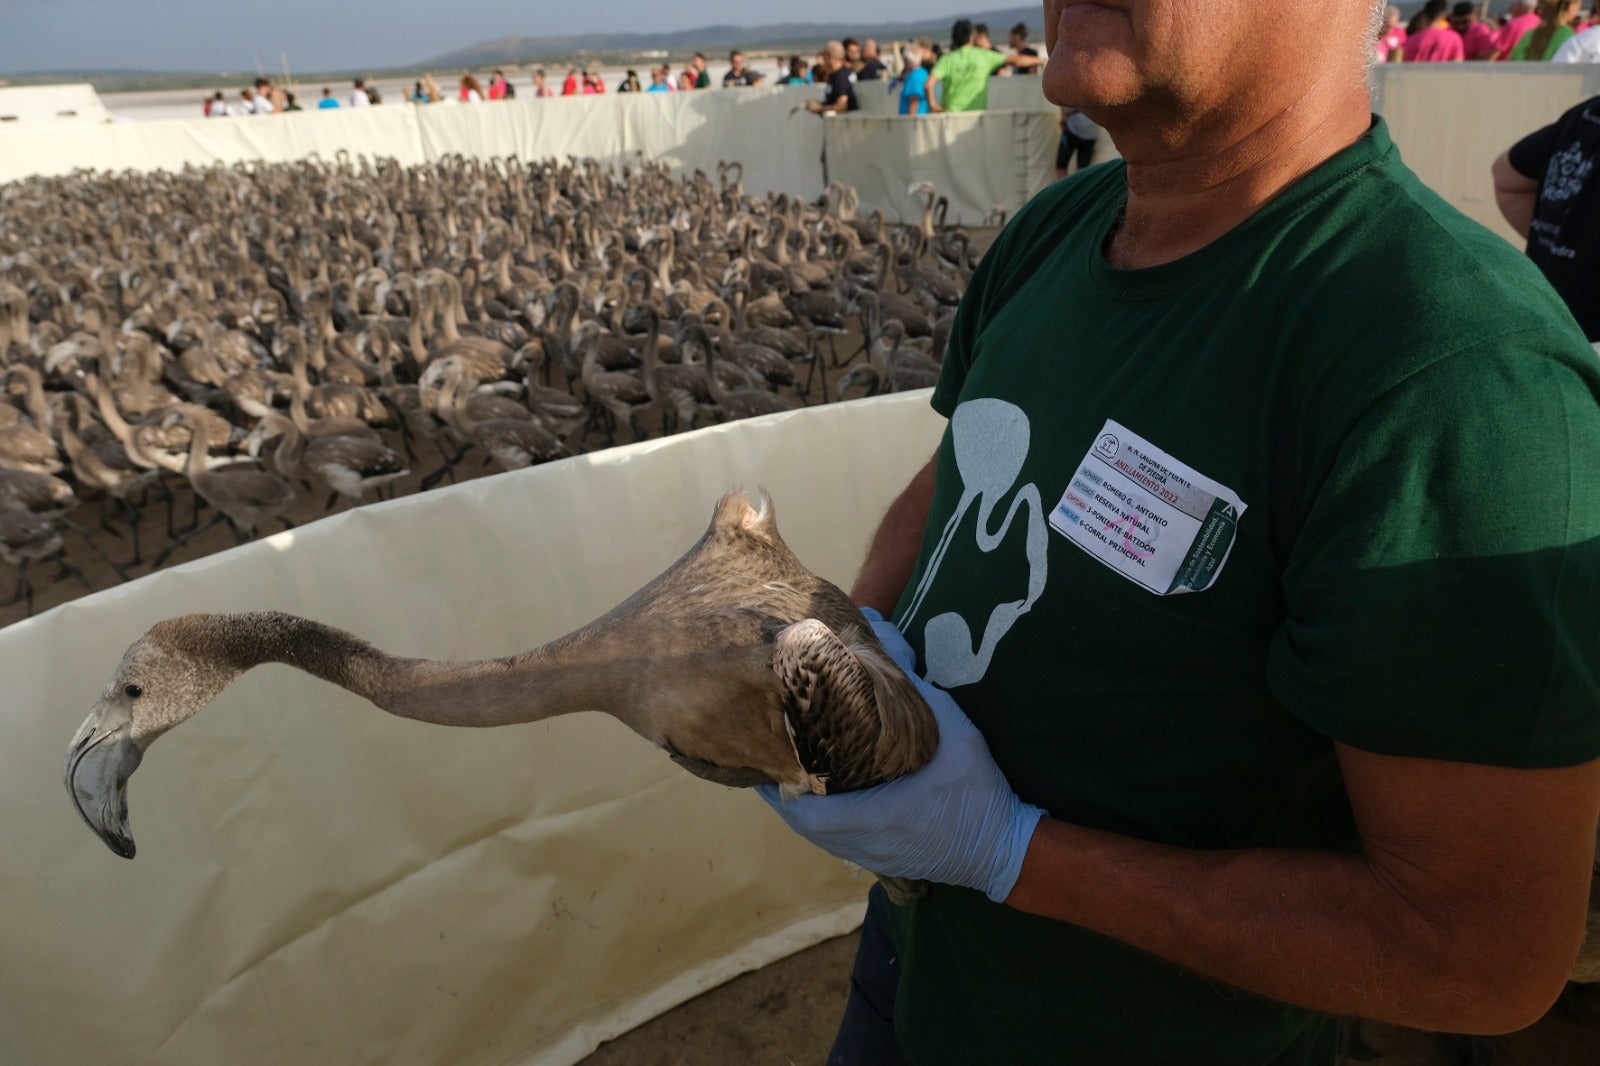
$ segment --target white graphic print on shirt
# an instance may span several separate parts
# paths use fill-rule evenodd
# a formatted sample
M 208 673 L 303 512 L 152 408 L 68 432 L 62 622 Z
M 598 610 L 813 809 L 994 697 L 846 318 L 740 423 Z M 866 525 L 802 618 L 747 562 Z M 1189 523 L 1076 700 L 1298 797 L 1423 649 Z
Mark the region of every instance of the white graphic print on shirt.
M 964 491 L 928 560 L 924 573 L 898 625 L 904 630 L 911 626 L 939 575 L 940 569 L 974 502 L 977 506 L 975 540 L 980 552 L 991 553 L 1001 547 L 1020 509 L 1026 511 L 1025 551 L 1028 577 L 1026 598 L 997 604 L 990 613 L 976 648 L 968 622 L 954 611 L 930 618 L 924 625 L 924 653 L 929 681 L 946 689 L 982 680 L 999 643 L 1018 619 L 1032 608 L 1044 591 L 1047 575 L 1048 526 L 1038 487 L 1030 482 L 1017 489 L 997 531 L 989 531 L 996 511 L 1013 489 L 1029 451 L 1031 435 L 1027 416 L 1019 407 L 998 399 L 984 398 L 961 403 L 949 419 L 954 458 Z

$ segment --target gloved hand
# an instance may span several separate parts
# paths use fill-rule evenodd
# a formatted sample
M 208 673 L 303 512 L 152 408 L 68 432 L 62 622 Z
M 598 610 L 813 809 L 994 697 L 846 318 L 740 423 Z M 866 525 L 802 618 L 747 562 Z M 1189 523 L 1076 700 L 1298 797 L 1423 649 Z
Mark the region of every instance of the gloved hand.
M 785 801 L 776 786 L 760 786 L 757 791 L 791 828 L 830 853 L 877 874 L 963 886 L 982 891 L 994 902 L 1004 902 L 1018 879 L 1028 844 L 1043 811 L 1018 799 L 994 761 L 981 734 L 947 694 L 914 676 L 915 654 L 899 630 L 869 608 L 863 611 L 889 655 L 915 682 L 935 714 L 941 739 L 933 761 L 913 774 L 870 789 L 830 796 L 802 796 Z

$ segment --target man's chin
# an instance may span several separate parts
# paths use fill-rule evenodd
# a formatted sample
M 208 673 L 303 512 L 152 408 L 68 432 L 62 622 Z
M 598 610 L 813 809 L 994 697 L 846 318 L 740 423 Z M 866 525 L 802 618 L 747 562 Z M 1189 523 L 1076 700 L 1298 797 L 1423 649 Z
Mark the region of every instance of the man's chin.
M 1133 63 L 1126 55 L 1107 51 L 1085 52 L 1061 48 L 1051 54 L 1047 63 L 1042 69 L 1041 88 L 1046 99 L 1053 104 L 1073 107 L 1089 112 L 1126 105 L 1139 97 L 1139 80 Z

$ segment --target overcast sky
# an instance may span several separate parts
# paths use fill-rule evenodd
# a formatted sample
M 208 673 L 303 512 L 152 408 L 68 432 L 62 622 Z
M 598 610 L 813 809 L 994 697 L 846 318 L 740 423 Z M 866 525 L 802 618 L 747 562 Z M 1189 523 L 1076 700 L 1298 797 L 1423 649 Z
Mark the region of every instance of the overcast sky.
M 0 73 L 27 70 L 109 68 L 231 71 L 252 69 L 257 56 L 267 69 L 278 69 L 280 52 L 287 52 L 292 69 L 307 71 L 409 64 L 490 38 L 593 32 L 647 32 L 681 30 L 712 24 L 756 25 L 784 21 L 870 22 L 944 14 L 962 6 L 959 0 L 931 4 L 926 0 L 805 0 L 778 4 L 747 0 L 612 0 L 584 3 L 571 0 L 135 0 L 0 0 Z M 1005 0 L 986 0 L 977 9 L 1008 7 Z

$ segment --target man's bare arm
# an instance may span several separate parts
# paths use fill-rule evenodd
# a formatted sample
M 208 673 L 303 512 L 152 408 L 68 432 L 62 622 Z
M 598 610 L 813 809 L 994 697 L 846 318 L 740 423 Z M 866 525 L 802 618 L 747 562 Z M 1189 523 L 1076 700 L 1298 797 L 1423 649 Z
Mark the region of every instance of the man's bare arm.
M 1519 1029 L 1537 1020 L 1558 994 L 1581 941 L 1600 802 L 1600 760 L 1569 769 L 1529 771 L 1377 755 L 1339 745 L 1338 755 L 1363 842 L 1361 855 L 1281 850 L 1198 851 L 1160 845 L 1045 819 L 1033 834 L 1021 876 L 1006 903 L 1016 908 L 1081 925 L 1250 992 L 1328 1013 L 1378 1019 L 1424 1029 L 1487 1034 Z
M 1520 173 L 1510 164 L 1509 153 L 1502 153 L 1491 165 L 1496 203 L 1503 217 L 1522 237 L 1527 238 L 1537 202 L 1539 182 Z
M 826 104 L 813 100 L 806 101 L 806 108 L 814 114 L 837 113 L 845 109 L 848 104 L 848 99 L 841 97 L 830 104 Z
M 861 571 L 851 591 L 852 598 L 860 606 L 873 608 L 888 618 L 910 578 L 919 550 L 933 495 L 937 458 L 936 453 L 889 507 L 876 532 Z

